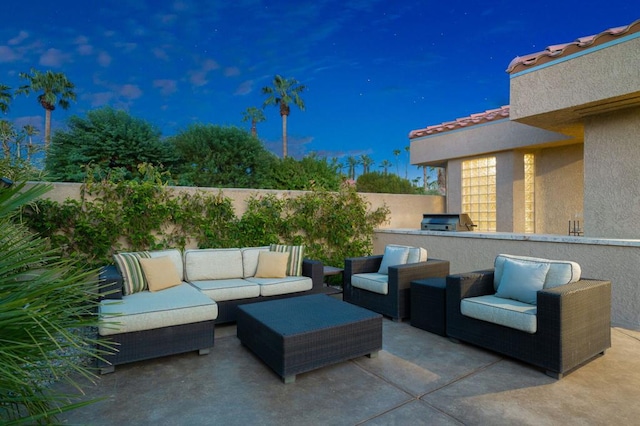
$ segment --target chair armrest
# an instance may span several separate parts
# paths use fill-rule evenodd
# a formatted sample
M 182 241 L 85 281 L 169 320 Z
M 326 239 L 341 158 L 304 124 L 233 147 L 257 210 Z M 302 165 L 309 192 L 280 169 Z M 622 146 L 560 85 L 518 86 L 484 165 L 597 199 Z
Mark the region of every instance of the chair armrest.
M 430 259 L 424 262 L 399 265 L 389 267 L 388 271 L 389 280 L 388 278 L 389 293 L 397 292 L 401 290 L 410 289 L 410 285 L 411 281 L 419 279 L 440 277 L 445 278 L 449 274 L 450 268 L 450 262 L 445 260 L 434 259 Z
M 345 259 L 345 266 L 343 276 L 343 289 L 351 286 L 351 276 L 355 274 L 364 273 L 372 273 L 378 271 L 382 262 L 383 255 L 373 255 L 373 256 L 350 258 Z
M 459 308 L 460 300 L 470 297 L 495 294 L 495 290 L 493 285 L 494 277 L 494 269 L 483 270 L 451 275 L 447 276 L 446 289 L 447 300 L 455 301 Z
M 537 306 L 538 326 L 540 330 L 552 328 L 558 328 L 560 324 L 564 330 L 580 329 L 587 332 L 593 327 L 598 325 L 606 325 L 606 329 L 610 328 L 611 308 L 611 282 L 604 280 L 582 279 L 576 282 L 538 291 L 537 296 Z
M 109 265 L 102 268 L 99 273 L 98 282 L 98 289 L 100 296 L 100 300 L 105 299 L 122 299 L 123 295 L 123 279 L 116 266 L 114 265 Z
M 313 292 L 320 291 L 322 290 L 324 285 L 323 282 L 324 279 L 323 264 L 321 261 L 308 259 L 303 259 L 302 271 L 302 275 L 308 277 L 312 278 L 313 288 Z

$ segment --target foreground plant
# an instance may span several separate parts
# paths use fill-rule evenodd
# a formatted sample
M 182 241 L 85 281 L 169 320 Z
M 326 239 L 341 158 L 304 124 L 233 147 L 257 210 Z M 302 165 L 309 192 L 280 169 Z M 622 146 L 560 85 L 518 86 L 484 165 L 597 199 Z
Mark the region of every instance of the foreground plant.
M 56 392 L 49 384 L 58 381 L 66 382 L 81 393 L 80 387 L 71 377 L 94 377 L 88 366 L 80 361 L 97 357 L 95 335 L 90 327 L 97 327 L 95 271 L 82 271 L 74 263 L 60 257 L 57 251 L 49 248 L 47 240 L 36 237 L 17 221 L 19 209 L 49 190 L 49 186 L 37 185 L 25 191 L 25 183 L 0 190 L 0 298 L 0 424 L 54 424 L 56 414 L 85 405 L 93 401 L 74 403 L 73 398 L 79 396 Z

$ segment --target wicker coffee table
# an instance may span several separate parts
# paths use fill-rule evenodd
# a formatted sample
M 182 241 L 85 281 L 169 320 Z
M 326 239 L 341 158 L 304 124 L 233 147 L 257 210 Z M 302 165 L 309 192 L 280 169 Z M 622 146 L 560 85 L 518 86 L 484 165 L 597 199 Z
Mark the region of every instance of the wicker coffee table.
M 378 314 L 322 294 L 318 294 L 243 305 L 238 307 L 237 328 L 237 336 L 243 344 L 251 350 L 281 377 L 285 383 L 293 383 L 298 374 L 365 355 L 375 357 L 382 346 L 382 316 Z

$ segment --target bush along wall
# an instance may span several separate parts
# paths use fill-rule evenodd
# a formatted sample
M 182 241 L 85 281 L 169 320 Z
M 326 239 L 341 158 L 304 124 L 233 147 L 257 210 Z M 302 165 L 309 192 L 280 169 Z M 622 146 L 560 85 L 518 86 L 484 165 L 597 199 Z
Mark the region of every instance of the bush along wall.
M 60 249 L 67 256 L 77 258 L 91 268 L 111 263 L 114 252 L 128 250 L 154 250 L 166 248 L 184 248 L 188 245 L 209 248 L 260 246 L 272 243 L 305 244 L 307 258 L 320 260 L 327 265 L 342 266 L 345 258 L 371 254 L 374 229 L 389 219 L 389 209 L 385 206 L 371 211 L 369 203 L 349 187 L 338 192 L 312 191 L 296 197 L 271 194 L 263 195 L 257 194 L 249 199 L 246 211 L 240 218 L 235 215 L 231 199 L 224 196 L 222 192 L 215 194 L 202 192 L 188 193 L 168 188 L 157 175 L 140 181 L 95 181 L 90 179 L 83 184 L 80 200 L 68 199 L 61 203 L 45 199 L 38 200 L 23 210 L 23 219 L 32 230 L 47 238 L 53 246 Z

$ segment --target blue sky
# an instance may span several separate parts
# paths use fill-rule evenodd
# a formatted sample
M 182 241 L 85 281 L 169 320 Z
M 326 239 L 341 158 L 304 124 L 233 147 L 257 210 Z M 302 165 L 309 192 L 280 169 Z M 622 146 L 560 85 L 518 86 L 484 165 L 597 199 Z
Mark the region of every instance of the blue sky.
M 307 107 L 304 113 L 293 107 L 288 122 L 289 154 L 298 157 L 313 152 L 330 157 L 369 155 L 375 160 L 374 171 L 385 158 L 412 175 L 420 174 L 415 166 L 407 167 L 408 132 L 416 129 L 506 105 L 509 101 L 509 80 L 505 70 L 514 57 L 543 50 L 546 46 L 570 41 L 613 27 L 627 25 L 640 17 L 640 2 L 621 0 L 602 2 L 568 1 L 506 1 L 332 0 L 269 1 L 253 0 L 213 1 L 184 0 L 26 1 L 11 0 L 2 4 L 3 24 L 0 28 L 0 83 L 15 87 L 22 83 L 17 74 L 33 68 L 65 73 L 76 86 L 77 100 L 67 112 L 59 108 L 53 112 L 53 128 L 63 128 L 69 115 L 84 115 L 87 111 L 107 105 L 124 110 L 157 126 L 166 137 L 195 122 L 250 127 L 241 118 L 247 107 L 261 106 L 265 98 L 260 89 L 270 84 L 275 74 L 296 79 L 308 87 L 302 95 Z M 19 127 L 27 123 L 43 128 L 43 111 L 33 95 L 16 99 L 5 117 Z M 277 108 L 266 108 L 267 121 L 258 125 L 259 136 L 274 153 L 281 155 L 281 121 Z M 398 148 L 404 153 L 397 159 L 392 152 Z

